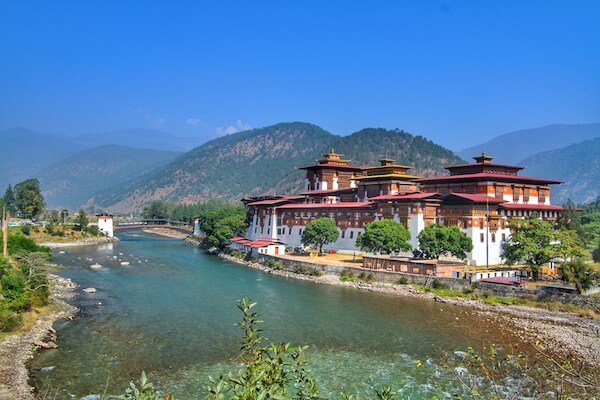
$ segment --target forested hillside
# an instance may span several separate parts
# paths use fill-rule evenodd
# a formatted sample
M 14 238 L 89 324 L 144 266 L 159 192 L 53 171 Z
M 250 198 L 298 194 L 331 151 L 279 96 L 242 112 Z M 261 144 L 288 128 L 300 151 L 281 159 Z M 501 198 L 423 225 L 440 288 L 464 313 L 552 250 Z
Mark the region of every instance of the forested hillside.
M 40 171 L 36 175 L 39 179 L 48 207 L 76 209 L 83 205 L 94 193 L 111 187 L 146 172 L 155 170 L 176 158 L 181 153 L 175 152 L 132 148 L 115 145 L 106 145 L 87 150 L 83 150 Z
M 413 136 L 400 130 L 366 129 L 345 137 L 334 135 L 313 124 L 296 122 L 284 123 L 225 136 L 206 143 L 182 156 L 162 169 L 131 180 L 94 196 L 92 201 L 95 205 L 115 211 L 126 211 L 139 210 L 150 201 L 161 200 L 192 202 L 217 198 L 226 200 L 237 199 L 245 195 L 257 195 L 267 193 L 298 193 L 304 173 L 294 168 L 313 162 L 332 147 L 359 165 L 376 163 L 382 156 L 395 158 L 397 162 L 416 166 L 414 172 L 418 174 L 443 173 L 443 166 L 462 161 L 450 151 L 420 136 Z
M 561 204 L 570 198 L 577 203 L 583 203 L 595 200 L 600 194 L 600 137 L 595 139 L 561 148 L 540 153 L 521 161 L 520 164 L 527 168 L 522 174 L 557 179 L 564 182 L 560 185 L 554 186 L 552 193 L 552 203 Z

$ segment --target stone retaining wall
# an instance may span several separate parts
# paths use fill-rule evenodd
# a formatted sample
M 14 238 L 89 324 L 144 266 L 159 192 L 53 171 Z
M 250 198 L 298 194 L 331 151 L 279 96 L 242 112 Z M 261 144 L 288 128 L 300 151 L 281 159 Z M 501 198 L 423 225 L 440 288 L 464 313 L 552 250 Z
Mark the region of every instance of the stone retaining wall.
M 523 287 L 481 282 L 477 282 L 472 285 L 464 279 L 437 277 L 431 277 L 423 275 L 368 269 L 360 267 L 331 266 L 291 260 L 269 255 L 259 255 L 253 260 L 264 265 L 274 261 L 278 262 L 284 270 L 295 272 L 301 269 L 309 270 L 314 269 L 333 275 L 340 275 L 344 270 L 357 275 L 361 273 L 372 274 L 376 281 L 395 284 L 403 277 L 407 279 L 407 283 L 421 285 L 430 285 L 436 279 L 449 289 L 461 291 L 467 289 L 472 289 L 481 293 L 489 291 L 498 296 L 521 298 L 540 301 L 555 301 L 575 304 L 582 307 L 588 307 L 600 313 L 600 297 L 585 296 L 539 288 L 535 290 Z
M 430 285 L 435 278 L 441 283 L 451 289 L 456 290 L 463 290 L 470 287 L 470 283 L 463 279 L 439 277 L 431 277 L 424 275 L 370 269 L 359 267 L 352 267 L 321 265 L 312 263 L 286 259 L 268 255 L 260 255 L 254 258 L 258 262 L 263 264 L 269 260 L 273 260 L 279 262 L 284 270 L 294 272 L 300 269 L 315 269 L 328 274 L 336 275 L 340 275 L 343 271 L 347 271 L 357 275 L 361 273 L 372 274 L 376 281 L 388 283 L 397 283 L 403 277 L 407 279 L 408 283 L 422 285 Z

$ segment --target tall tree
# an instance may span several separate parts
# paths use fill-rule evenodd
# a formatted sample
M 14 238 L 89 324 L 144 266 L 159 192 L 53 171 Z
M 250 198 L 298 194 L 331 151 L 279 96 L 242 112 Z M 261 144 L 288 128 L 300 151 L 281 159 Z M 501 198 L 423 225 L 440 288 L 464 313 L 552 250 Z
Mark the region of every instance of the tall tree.
M 410 251 L 412 248 L 408 242 L 411 237 L 410 233 L 401 223 L 387 219 L 379 220 L 366 224 L 364 234 L 358 237 L 356 244 L 361 250 L 378 254 L 389 254 L 402 251 Z
M 35 218 L 43 211 L 45 204 L 43 196 L 41 192 L 39 181 L 38 179 L 28 179 L 16 185 L 14 189 L 15 193 L 15 202 L 17 210 L 27 217 Z
M 83 209 L 81 209 L 78 214 L 74 221 L 76 228 L 80 231 L 84 231 L 87 227 L 89 223 L 89 220 L 86 214 Z
M 598 279 L 598 275 L 591 266 L 587 264 L 581 259 L 576 259 L 568 263 L 563 266 L 563 281 L 574 284 L 578 293 L 581 294 L 591 287 L 594 281 Z
M 209 207 L 198 214 L 200 228 L 205 234 L 206 240 L 214 246 L 223 247 L 232 236 L 243 234 L 247 226 L 247 212 L 244 206 L 240 205 L 227 204 L 223 204 L 219 207 Z
M 503 245 L 503 256 L 509 264 L 515 264 L 522 263 L 529 266 L 533 279 L 537 280 L 539 275 L 539 271 L 542 266 L 555 258 L 562 257 L 566 260 L 570 258 L 579 256 L 583 253 L 581 248 L 571 231 L 560 231 L 554 228 L 551 223 L 540 219 L 535 215 L 523 220 L 515 220 L 511 223 L 510 227 L 512 234 Z
M 456 226 L 447 226 L 436 224 L 432 224 L 422 230 L 418 237 L 419 249 L 417 253 L 426 258 L 433 259 L 439 259 L 441 255 L 450 254 L 462 260 L 466 258 L 468 252 L 472 251 L 473 247 L 472 240 L 468 237 Z
M 335 220 L 331 218 L 318 218 L 309 222 L 306 226 L 302 235 L 301 241 L 303 245 L 316 245 L 320 254 L 321 253 L 324 245 L 337 241 L 339 234 Z
M 16 212 L 15 194 L 11 184 L 7 187 L 7 188 L 3 197 L 6 209 L 13 214 Z
M 557 221 L 558 226 L 562 229 L 573 230 L 577 230 L 580 226 L 581 223 L 580 218 L 581 218 L 580 213 L 575 204 L 571 199 L 568 199 L 564 206 L 562 211 Z

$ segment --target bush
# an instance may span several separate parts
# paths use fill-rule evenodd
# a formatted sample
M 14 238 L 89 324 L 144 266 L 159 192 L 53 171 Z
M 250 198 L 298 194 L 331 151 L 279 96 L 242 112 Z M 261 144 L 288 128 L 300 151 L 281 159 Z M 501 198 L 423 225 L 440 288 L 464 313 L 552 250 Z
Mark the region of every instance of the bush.
M 267 258 L 263 263 L 266 267 L 276 270 L 281 270 L 283 267 L 282 263 L 279 261 L 275 260 L 271 258 Z
M 230 253 L 231 256 L 235 258 L 242 259 L 244 258 L 244 253 L 238 250 L 232 250 Z
M 85 232 L 86 232 L 94 236 L 102 236 L 103 234 L 99 229 L 98 227 L 94 225 L 91 225 L 85 228 Z
M 596 247 L 592 252 L 593 261 L 596 262 L 600 262 L 600 247 Z
M 49 248 L 37 245 L 32 238 L 20 235 L 8 235 L 8 253 L 14 255 L 23 252 L 43 252 L 49 254 L 50 250 Z
M 435 289 L 446 289 L 448 288 L 447 285 L 442 284 L 442 283 L 438 278 L 434 279 L 432 283 L 432 287 Z
M 405 285 L 409 283 L 408 278 L 405 276 L 403 276 L 398 279 L 397 283 L 401 285 Z
M 340 275 L 339 279 L 344 282 L 354 282 L 358 279 L 357 278 L 352 272 L 347 270 L 343 270 Z
M 24 235 L 29 236 L 31 231 L 31 226 L 29 225 L 24 225 L 20 227 L 21 231 Z
M 373 273 L 366 274 L 365 272 L 361 272 L 358 276 L 358 279 L 362 281 L 368 283 L 372 283 L 370 282 L 374 281 L 374 277 Z
M 0 332 L 8 332 L 12 331 L 19 326 L 20 326 L 22 319 L 21 315 L 9 309 L 4 305 L 0 304 Z

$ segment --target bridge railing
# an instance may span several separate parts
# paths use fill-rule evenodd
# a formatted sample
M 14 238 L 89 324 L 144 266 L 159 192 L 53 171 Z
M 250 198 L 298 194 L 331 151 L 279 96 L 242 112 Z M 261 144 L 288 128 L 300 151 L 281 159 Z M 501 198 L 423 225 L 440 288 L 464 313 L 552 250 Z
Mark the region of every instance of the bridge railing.
M 127 221 L 117 222 L 113 225 L 122 227 L 129 226 L 136 226 L 157 225 L 183 226 L 192 226 L 193 224 L 181 221 L 175 221 L 163 219 L 144 219 L 136 221 Z

